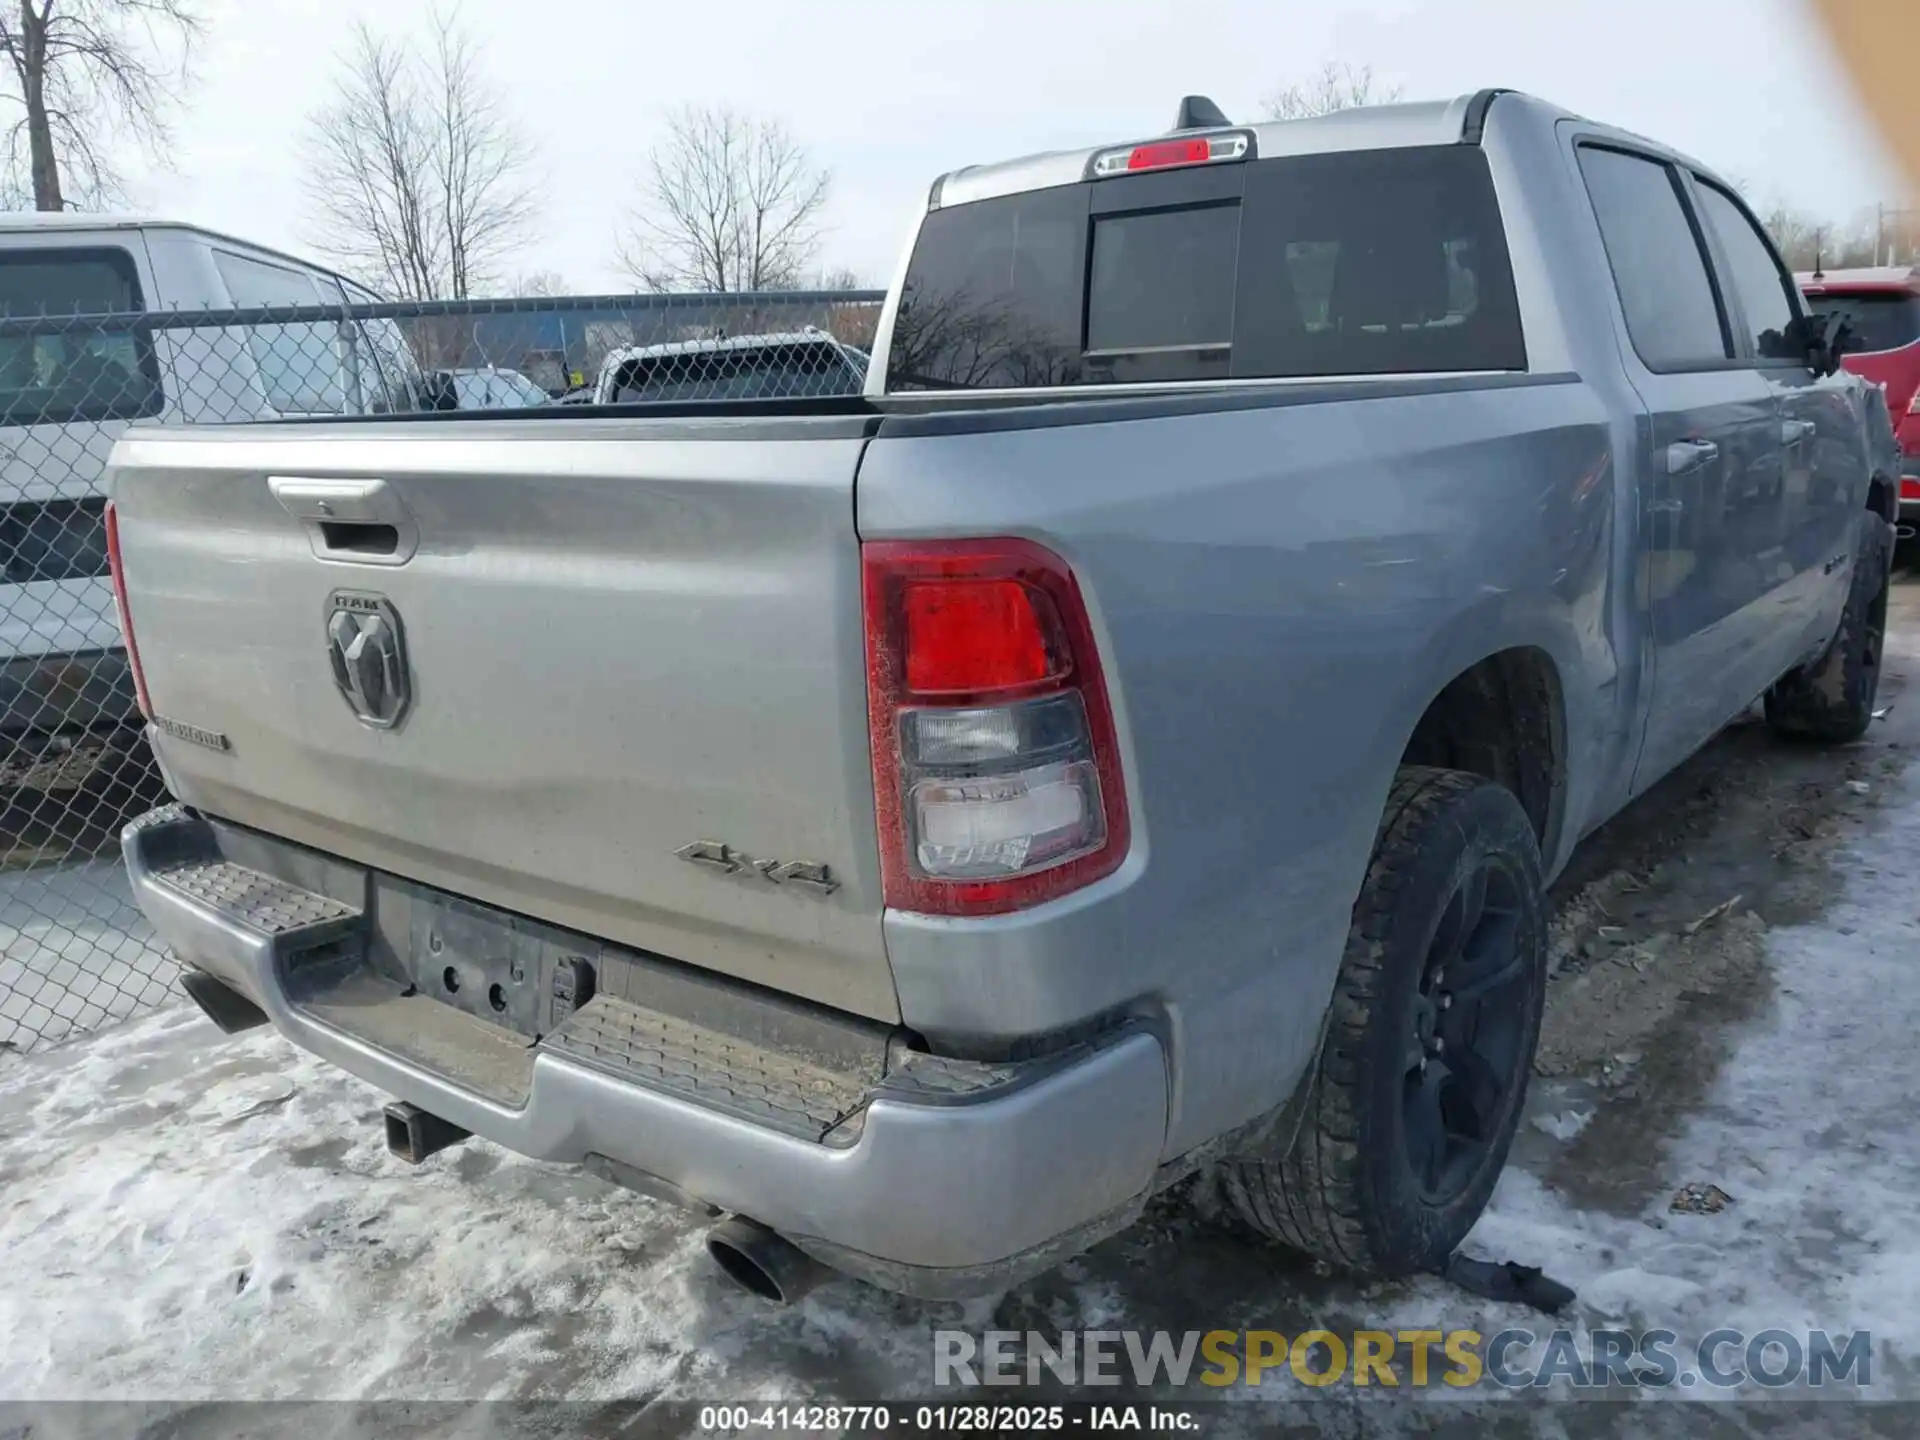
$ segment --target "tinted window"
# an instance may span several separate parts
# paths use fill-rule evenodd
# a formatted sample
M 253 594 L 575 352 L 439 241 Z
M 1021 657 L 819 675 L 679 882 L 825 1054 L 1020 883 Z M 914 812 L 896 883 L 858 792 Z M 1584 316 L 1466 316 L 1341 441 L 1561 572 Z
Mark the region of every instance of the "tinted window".
M 1732 198 L 1707 181 L 1696 185 L 1703 213 L 1718 242 L 1730 273 L 1728 277 L 1738 298 L 1754 353 L 1762 358 L 1799 360 L 1805 356 L 1788 341 L 1788 328 L 1796 312 L 1789 297 L 1792 280 L 1774 256 L 1761 231 Z
M 1484 153 L 1478 147 L 1452 145 L 1314 155 L 1258 162 L 1250 168 L 1243 206 L 1233 373 L 1237 377 L 1520 369 L 1527 363 L 1503 228 Z
M 1852 292 L 1831 292 L 1807 296 L 1807 302 L 1813 314 L 1822 319 L 1837 314 L 1846 319 L 1851 333 L 1844 346 L 1846 354 L 1900 349 L 1920 339 L 1920 298 L 1906 291 L 1881 290 Z
M 127 326 L 97 322 L 67 322 L 40 333 L 0 335 L 0 425 L 129 419 L 158 412 L 162 401 L 151 340 Z M 66 250 L 17 250 L 0 255 L 0 315 L 9 318 L 84 316 L 141 311 L 143 303 L 132 260 L 124 251 L 107 247 Z
M 1239 206 L 1223 204 L 1152 212 L 1101 216 L 1093 221 L 1091 267 L 1087 304 L 1087 353 L 1229 347 L 1232 338 L 1236 256 L 1240 225 Z
M 1239 378 L 1524 368 L 1525 353 L 1503 230 L 1485 156 L 1476 146 L 1437 146 L 1260 160 L 1240 167 L 1188 171 L 1191 203 L 1178 204 L 1174 174 L 1128 176 L 936 209 L 927 216 L 910 262 L 889 358 L 888 389 L 1031 386 L 1228 376 Z
M 289 414 L 338 414 L 348 409 L 346 385 L 341 361 L 339 324 L 326 322 L 287 323 L 246 326 L 247 342 L 271 408 Z M 310 306 L 321 304 L 323 297 L 313 278 L 305 273 L 222 251 L 214 251 L 215 262 L 236 308 Z
M 674 355 L 637 357 L 624 363 L 616 374 L 611 397 L 614 402 L 639 402 L 839 395 L 858 393 L 860 379 L 831 346 L 820 344 L 799 344 L 702 352 Z
M 1070 384 L 1079 382 L 1089 187 L 1077 185 L 1027 193 L 932 211 L 924 222 L 910 262 L 892 335 L 888 383 L 889 390 Z
M 1581 147 L 1579 158 L 1634 348 L 1647 367 L 1658 370 L 1727 359 L 1731 352 L 1705 261 L 1669 166 L 1645 158 L 1597 147 Z

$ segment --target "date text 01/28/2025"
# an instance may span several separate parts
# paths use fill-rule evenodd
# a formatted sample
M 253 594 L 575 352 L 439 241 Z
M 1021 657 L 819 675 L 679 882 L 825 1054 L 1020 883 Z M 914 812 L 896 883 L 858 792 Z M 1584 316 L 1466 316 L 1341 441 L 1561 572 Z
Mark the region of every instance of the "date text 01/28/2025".
M 910 1408 L 884 1405 L 802 1405 L 719 1405 L 702 1407 L 697 1423 L 700 1433 L 738 1435 L 767 1431 L 846 1433 L 863 1431 L 960 1432 L 995 1434 L 1011 1431 L 1145 1431 L 1191 1433 L 1199 1430 L 1198 1418 L 1190 1412 L 1157 1406 L 1115 1405 L 921 1405 Z

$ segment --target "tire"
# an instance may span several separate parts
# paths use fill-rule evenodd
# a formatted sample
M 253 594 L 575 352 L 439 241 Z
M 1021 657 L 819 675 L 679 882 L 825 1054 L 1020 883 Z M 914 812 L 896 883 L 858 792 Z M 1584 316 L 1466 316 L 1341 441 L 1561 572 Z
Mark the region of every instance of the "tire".
M 1393 1275 L 1441 1267 L 1480 1216 L 1502 1168 L 1520 1116 L 1539 1035 L 1547 962 L 1545 902 L 1538 843 L 1515 795 L 1490 780 L 1453 770 L 1403 766 L 1396 776 L 1358 900 L 1332 999 L 1326 1033 L 1297 1127 L 1284 1154 L 1238 1156 L 1224 1164 L 1224 1192 L 1242 1219 L 1259 1233 L 1353 1272 Z M 1481 899 L 1479 925 L 1462 925 L 1476 893 Z M 1465 974 L 1478 995 L 1455 992 Z
M 1887 610 L 1893 536 L 1891 528 L 1879 516 L 1863 510 L 1856 521 L 1855 558 L 1851 584 L 1837 632 L 1819 658 L 1779 679 L 1766 693 L 1763 707 L 1769 725 L 1782 736 L 1825 744 L 1849 743 L 1862 737 L 1871 722 L 1879 678 Z

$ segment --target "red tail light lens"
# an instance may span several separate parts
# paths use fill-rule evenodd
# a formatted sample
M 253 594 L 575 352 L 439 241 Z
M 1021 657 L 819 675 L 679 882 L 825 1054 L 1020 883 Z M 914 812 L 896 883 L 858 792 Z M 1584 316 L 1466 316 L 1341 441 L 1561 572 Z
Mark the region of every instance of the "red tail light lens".
M 956 695 L 1007 690 L 1040 683 L 1064 675 L 1064 656 L 1057 615 L 1047 594 L 1010 577 L 933 576 L 904 586 L 906 689 L 916 696 Z
M 104 528 L 112 591 L 139 710 L 144 717 L 151 719 L 153 714 L 136 644 L 127 595 L 120 547 L 117 508 L 110 499 L 104 507 Z
M 876 542 L 862 547 L 871 734 L 884 893 L 889 906 L 936 914 L 998 914 L 1050 900 L 1114 871 L 1128 850 L 1127 813 L 1111 712 L 1084 602 L 1067 565 L 1046 549 L 1020 539 L 954 542 Z

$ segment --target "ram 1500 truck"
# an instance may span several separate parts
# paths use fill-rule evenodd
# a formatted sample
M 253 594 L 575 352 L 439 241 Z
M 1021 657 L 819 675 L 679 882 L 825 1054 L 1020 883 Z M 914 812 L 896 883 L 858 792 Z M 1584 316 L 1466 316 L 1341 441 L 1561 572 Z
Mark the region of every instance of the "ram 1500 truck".
M 1869 724 L 1885 613 L 1898 464 L 1879 393 L 1843 372 L 1763 230 L 1732 187 L 1673 150 L 1508 92 L 1240 126 L 1194 96 L 1171 134 L 951 172 L 935 183 L 885 304 L 864 396 L 130 431 L 113 454 L 113 570 L 154 744 L 177 802 L 132 824 L 123 843 L 135 893 L 209 1015 L 228 1027 L 261 1021 L 389 1093 L 388 1140 L 409 1159 L 471 1134 L 705 1210 L 728 1269 L 767 1294 L 790 1293 L 801 1255 L 910 1294 L 956 1294 L 1007 1284 L 1126 1226 L 1156 1191 L 1197 1175 L 1260 1232 L 1364 1273 L 1440 1266 L 1482 1211 L 1517 1125 L 1546 989 L 1544 888 L 1578 841 L 1756 700 L 1787 736 L 1846 742 Z

